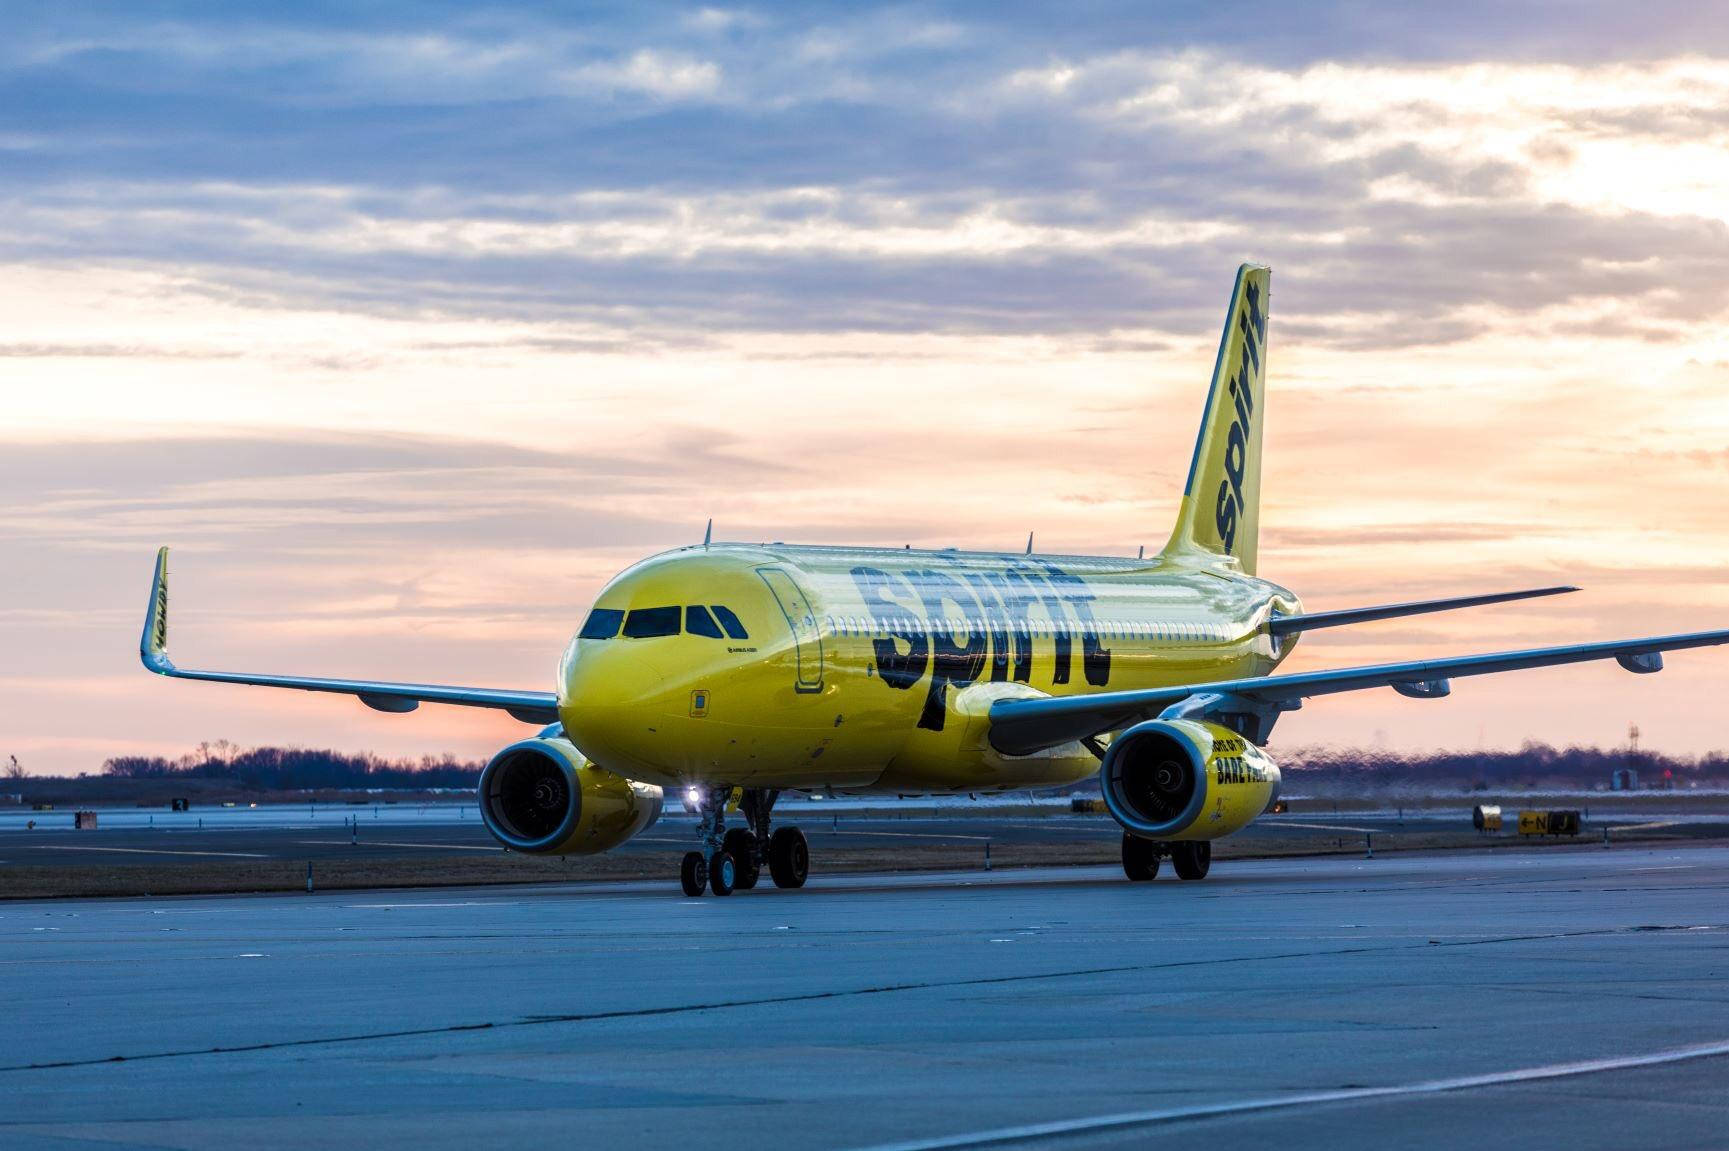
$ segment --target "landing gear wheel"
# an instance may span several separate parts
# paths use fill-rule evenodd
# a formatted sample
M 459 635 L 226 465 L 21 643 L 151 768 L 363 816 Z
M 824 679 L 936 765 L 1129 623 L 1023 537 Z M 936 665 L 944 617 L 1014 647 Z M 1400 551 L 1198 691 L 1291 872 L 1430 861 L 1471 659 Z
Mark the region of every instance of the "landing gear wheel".
M 1171 851 L 1172 863 L 1178 878 L 1186 881 L 1199 880 L 1206 877 L 1210 869 L 1211 845 L 1208 841 L 1173 844 Z
M 1125 832 L 1122 839 L 1122 861 L 1124 872 L 1131 881 L 1150 881 L 1157 877 L 1160 866 L 1160 854 L 1158 846 L 1155 842 L 1135 836 Z
M 768 854 L 769 867 L 774 884 L 780 888 L 800 888 L 805 884 L 809 867 L 809 848 L 803 833 L 795 827 L 783 827 L 774 831 L 770 838 Z
M 685 895 L 691 897 L 701 896 L 707 887 L 709 878 L 709 865 L 700 852 L 692 851 L 685 854 L 682 860 L 680 875 L 682 888 Z
M 755 835 L 749 829 L 735 828 L 726 832 L 723 839 L 722 850 L 732 857 L 736 865 L 736 877 L 733 885 L 735 890 L 750 890 L 757 885 L 760 875 L 760 865 L 757 855 L 757 843 Z
M 707 868 L 710 888 L 715 896 L 727 896 L 733 892 L 736 882 L 737 869 L 735 859 L 723 849 L 709 858 Z

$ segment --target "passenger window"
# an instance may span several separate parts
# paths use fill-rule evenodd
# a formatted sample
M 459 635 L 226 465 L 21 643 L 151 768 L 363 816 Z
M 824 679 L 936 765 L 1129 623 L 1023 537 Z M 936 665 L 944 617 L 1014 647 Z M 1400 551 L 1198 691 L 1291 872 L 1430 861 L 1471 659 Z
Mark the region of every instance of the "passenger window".
M 680 632 L 681 609 L 675 606 L 631 610 L 625 621 L 623 635 L 627 638 L 649 638 L 676 635 Z
M 594 639 L 599 640 L 610 639 L 617 635 L 621 623 L 626 613 L 622 610 L 594 608 L 590 613 L 578 634 L 580 639 Z
M 712 605 L 713 612 L 728 637 L 737 640 L 745 640 L 749 638 L 746 630 L 735 613 L 725 606 L 717 605 Z
M 687 633 L 714 638 L 722 638 L 723 633 L 707 609 L 700 605 L 692 605 L 685 608 L 685 629 Z

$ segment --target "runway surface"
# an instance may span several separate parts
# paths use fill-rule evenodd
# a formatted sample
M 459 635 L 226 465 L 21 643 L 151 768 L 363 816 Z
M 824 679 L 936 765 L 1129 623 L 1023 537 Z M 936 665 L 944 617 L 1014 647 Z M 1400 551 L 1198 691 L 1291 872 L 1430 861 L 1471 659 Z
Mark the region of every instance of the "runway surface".
M 59 830 L 13 831 L 0 837 L 0 866 L 57 865 L 120 866 L 205 859 L 312 860 L 418 856 L 433 857 L 480 852 L 498 854 L 502 849 L 475 817 L 465 822 L 360 824 L 352 831 L 338 824 L 254 827 L 213 827 L 202 831 L 183 828 L 122 828 L 81 833 Z M 1122 831 L 1107 815 L 1060 816 L 1015 819 L 854 817 L 836 821 L 826 817 L 800 821 L 816 849 L 927 844 L 952 845 L 1017 842 L 1066 843 L 1092 839 L 1114 844 Z M 695 820 L 682 815 L 667 818 L 621 847 L 617 853 L 680 852 L 700 846 Z M 1454 818 L 1454 827 L 1470 825 Z
M 187 814 L 101 813 L 109 817 L 97 831 L 72 831 L 70 812 L 58 812 L 28 831 L 17 817 L 0 824 L 0 869 L 18 866 L 123 866 L 251 860 L 303 861 L 459 857 L 502 852 L 469 805 L 415 809 L 364 809 L 350 828 L 343 808 L 322 808 L 313 816 L 304 808 Z M 785 813 L 808 833 L 816 856 L 833 849 L 971 845 L 982 853 L 984 844 L 1116 844 L 1121 828 L 1106 814 L 899 815 L 807 811 L 794 807 Z M 1379 847 L 1396 848 L 1420 836 L 1472 834 L 1468 807 L 1451 811 L 1309 812 L 1264 817 L 1231 838 L 1232 845 L 1253 849 L 1257 842 L 1314 842 L 1315 846 L 1362 846 L 1370 833 Z M 1658 811 L 1608 814 L 1585 825 L 1585 837 L 1595 837 L 1604 826 L 1616 829 L 1660 828 L 1670 834 L 1724 835 L 1729 815 Z M 683 852 L 699 845 L 694 818 L 677 811 L 614 852 L 618 854 Z
M 816 878 L 806 890 L 684 900 L 659 882 L 456 891 L 21 903 L 0 906 L 5 1023 L 0 1065 L 0 1145 L 9 1149 L 559 1146 L 733 1147 L 1036 1146 L 1054 1129 L 1065 1147 L 1142 1146 L 1157 1138 L 1235 1147 L 1453 1147 L 1490 1142 L 1594 1148 L 1719 1146 L 1729 1125 L 1729 848 L 1687 846 L 1241 862 L 1218 866 L 1206 883 L 1131 885 L 1109 869 Z

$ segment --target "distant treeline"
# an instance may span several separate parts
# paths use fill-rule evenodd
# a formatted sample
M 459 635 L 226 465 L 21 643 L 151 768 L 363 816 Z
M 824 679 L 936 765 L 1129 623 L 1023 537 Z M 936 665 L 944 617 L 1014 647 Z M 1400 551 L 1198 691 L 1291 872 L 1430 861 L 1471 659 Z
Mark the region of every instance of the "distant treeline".
M 1638 771 L 1640 787 L 1660 786 L 1667 774 L 1678 788 L 1697 783 L 1729 784 L 1729 755 L 1715 753 L 1699 758 L 1672 757 L 1655 753 L 1579 747 L 1561 749 L 1530 742 L 1519 749 L 1397 754 L 1364 749 L 1274 749 L 1291 782 L 1314 786 L 1336 784 L 1349 789 L 1454 786 L 1464 790 L 1554 786 L 1577 788 L 1607 785 L 1613 771 L 1629 766 Z M 263 791 L 380 788 L 473 788 L 485 763 L 459 760 L 453 756 L 389 759 L 366 753 L 352 754 L 326 749 L 272 748 L 241 749 L 225 742 L 205 745 L 179 758 L 119 756 L 104 762 L 104 775 L 124 779 L 205 779 L 230 781 L 246 789 Z
M 382 788 L 426 789 L 435 788 L 474 788 L 484 762 L 459 760 L 453 756 L 389 759 L 367 753 L 351 754 L 329 749 L 281 748 L 271 747 L 243 749 L 225 743 L 203 744 L 194 752 L 172 760 L 163 757 L 123 756 L 108 759 L 102 767 L 105 776 L 127 779 L 206 779 L 230 781 L 252 791 Z
M 1639 788 L 1662 786 L 1666 779 L 1683 788 L 1693 783 L 1729 784 L 1729 755 L 1714 753 L 1698 758 L 1668 756 L 1650 752 L 1582 747 L 1556 748 L 1532 741 L 1518 749 L 1417 753 L 1391 753 L 1365 749 L 1298 749 L 1276 757 L 1292 778 L 1306 784 L 1336 783 L 1358 787 L 1396 788 L 1409 784 L 1446 785 L 1485 790 L 1555 786 L 1574 788 L 1607 786 L 1614 771 L 1631 767 L 1637 774 Z

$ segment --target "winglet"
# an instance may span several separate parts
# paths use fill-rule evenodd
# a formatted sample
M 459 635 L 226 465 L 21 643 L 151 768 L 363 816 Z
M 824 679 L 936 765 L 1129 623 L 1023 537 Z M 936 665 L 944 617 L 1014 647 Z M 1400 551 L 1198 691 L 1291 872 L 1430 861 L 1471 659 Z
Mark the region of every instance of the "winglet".
M 175 669 L 167 654 L 168 578 L 167 571 L 168 546 L 159 548 L 140 646 L 141 660 L 147 669 L 158 674 L 171 675 Z

